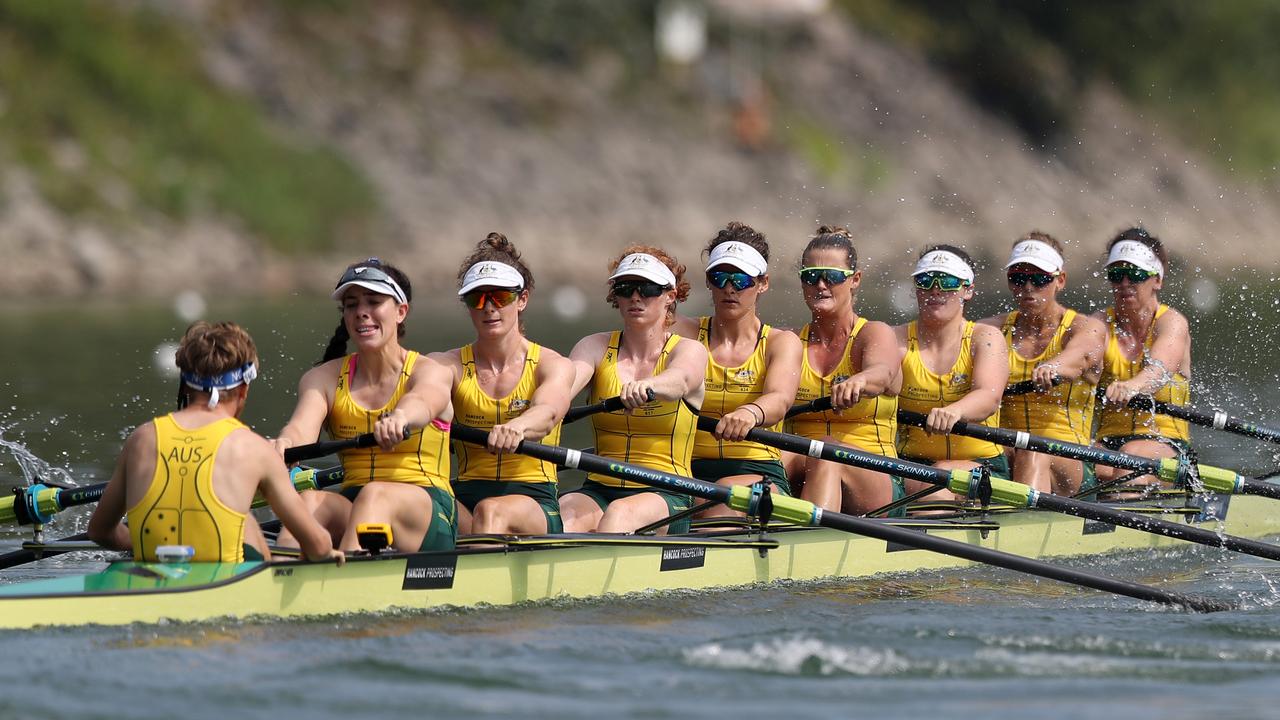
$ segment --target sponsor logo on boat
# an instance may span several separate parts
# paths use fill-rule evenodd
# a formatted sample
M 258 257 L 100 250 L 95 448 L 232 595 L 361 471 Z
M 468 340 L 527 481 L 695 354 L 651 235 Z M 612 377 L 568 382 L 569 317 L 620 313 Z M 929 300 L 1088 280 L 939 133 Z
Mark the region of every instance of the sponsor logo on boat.
M 663 547 L 660 566 L 661 572 L 703 567 L 705 562 L 705 547 Z
M 1116 526 L 1112 524 L 1100 521 L 1089 520 L 1085 520 L 1081 535 L 1088 535 L 1110 533 L 1116 531 Z
M 911 550 L 915 550 L 920 549 L 914 546 L 901 544 L 891 541 L 886 541 L 886 553 L 890 553 Z M 927 534 L 927 529 L 919 527 L 901 526 L 903 528 L 923 534 Z
M 457 556 L 451 553 L 446 555 L 431 555 L 423 554 L 410 556 L 407 560 L 402 585 L 402 590 L 448 589 L 453 587 Z

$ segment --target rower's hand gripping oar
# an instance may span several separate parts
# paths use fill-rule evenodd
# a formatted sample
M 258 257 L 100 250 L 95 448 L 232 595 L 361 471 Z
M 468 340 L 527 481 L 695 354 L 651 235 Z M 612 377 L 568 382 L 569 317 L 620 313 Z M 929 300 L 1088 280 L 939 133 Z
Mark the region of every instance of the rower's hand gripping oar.
M 572 407 L 567 411 L 562 420 L 562 424 L 569 424 L 598 413 L 615 412 L 626 409 L 620 396 L 613 396 L 599 402 L 587 405 Z M 646 392 L 647 399 L 651 402 L 657 397 L 650 387 Z
M 1280 546 L 1216 532 L 1188 524 L 1177 523 L 1115 509 L 1101 504 L 1041 492 L 1020 483 L 993 478 L 991 482 L 993 499 L 1017 506 L 1055 511 L 1173 538 L 1280 561 Z M 1025 433 L 960 421 L 951 433 L 985 440 L 998 444 L 1061 455 L 1064 445 L 1092 451 L 1097 449 L 1042 438 Z M 898 419 L 904 424 L 923 426 L 926 418 L 923 414 L 899 410 Z M 1118 455 L 1126 459 L 1142 459 L 1159 466 L 1157 461 L 1106 451 L 1110 455 Z
M 1222 411 L 1208 412 L 1155 400 L 1151 396 L 1139 395 L 1129 400 L 1128 407 L 1136 410 L 1153 412 L 1189 422 L 1201 426 L 1229 432 L 1239 435 L 1280 444 L 1280 429 L 1270 428 L 1233 417 Z
M 1234 604 L 1170 591 L 1115 579 L 898 527 L 888 523 L 824 510 L 802 499 L 773 494 L 773 517 L 801 525 L 826 527 L 910 547 L 927 550 L 1143 600 L 1173 605 L 1204 612 L 1234 609 Z M 754 514 L 760 495 L 747 486 L 722 486 L 606 458 L 581 451 L 524 440 L 515 452 L 559 465 L 636 482 L 665 491 L 690 495 L 723 504 L 737 511 Z M 452 427 L 452 438 L 482 446 L 487 443 L 487 433 L 483 430 L 456 423 Z M 699 429 L 715 430 L 715 419 L 699 418 Z M 751 433 L 766 433 L 753 429 L 747 438 L 760 441 L 760 436 L 752 438 Z

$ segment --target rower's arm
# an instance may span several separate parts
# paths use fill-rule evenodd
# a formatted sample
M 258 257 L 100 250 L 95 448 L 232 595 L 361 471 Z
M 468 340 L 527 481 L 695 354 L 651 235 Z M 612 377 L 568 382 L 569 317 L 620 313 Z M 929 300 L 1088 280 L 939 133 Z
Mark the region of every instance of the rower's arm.
M 380 448 L 388 451 L 404 440 L 406 429 L 422 428 L 435 419 L 449 420 L 448 413 L 451 407 L 453 374 L 450 368 L 427 356 L 420 356 L 405 387 L 405 391 L 392 411 L 381 417 L 374 425 L 373 432 Z
M 252 441 L 253 457 L 258 466 L 258 490 L 267 501 L 272 510 L 297 541 L 306 558 L 312 561 L 320 561 L 332 558 L 340 564 L 346 559 L 341 551 L 333 549 L 331 536 L 315 519 L 290 481 L 289 474 L 270 444 L 255 437 Z
M 519 415 L 504 425 L 522 439 L 539 440 L 546 436 L 563 417 L 568 408 L 571 397 L 570 391 L 574 378 L 574 369 L 570 360 L 544 346 L 535 375 L 537 386 L 530 399 L 530 405 Z M 502 426 L 495 426 L 495 430 Z
M 697 407 L 701 406 L 708 356 L 705 346 L 695 340 L 683 338 L 672 349 L 666 368 L 660 373 L 641 382 L 653 390 L 656 399 L 666 401 L 687 399 Z
M 1184 366 L 1184 361 L 1189 356 L 1190 337 L 1188 321 L 1184 315 L 1171 307 L 1155 322 L 1153 343 L 1143 369 L 1135 376 L 1134 380 L 1142 383 L 1140 391 L 1145 394 L 1153 394 L 1171 381 L 1174 374 L 1190 375 L 1190 368 Z
M 856 403 L 859 399 L 887 394 L 896 395 L 901 386 L 901 362 L 895 336 L 891 327 L 881 322 L 873 321 L 867 323 L 859 334 L 858 341 L 850 352 L 861 351 L 858 366 L 862 370 L 836 385 L 849 384 L 851 390 L 857 388 L 857 398 L 850 397 L 850 404 Z M 833 386 L 833 398 L 836 391 Z
M 1072 322 L 1066 344 L 1058 355 L 1049 361 L 1037 366 L 1037 372 L 1041 368 L 1063 380 L 1070 382 L 1081 378 L 1096 383 L 1101 373 L 1107 335 L 1106 324 L 1096 318 L 1078 314 Z
M 330 361 L 305 373 L 299 381 L 297 404 L 289 421 L 272 442 L 278 453 L 282 455 L 287 448 L 317 441 L 330 407 L 332 390 L 336 385 L 341 359 Z
M 998 411 L 1009 374 L 1007 343 L 998 329 L 984 325 L 975 325 L 971 342 L 973 377 L 970 391 L 960 399 L 946 407 L 958 414 L 958 420 L 981 423 Z
M 766 353 L 766 375 L 764 383 L 764 391 L 754 402 L 765 414 L 759 425 L 767 427 L 771 426 L 782 420 L 794 402 L 798 387 L 803 348 L 798 336 L 793 333 L 775 328 L 769 335 Z
M 137 441 L 139 430 L 135 430 L 130 436 L 118 458 L 111 477 L 103 494 L 89 520 L 87 534 L 92 541 L 108 549 L 127 552 L 133 546 L 129 530 L 121 521 L 126 509 L 127 459 Z
M 577 397 L 593 378 L 596 366 L 600 362 L 610 337 L 610 333 L 594 333 L 583 338 L 574 346 L 569 357 L 574 374 L 569 395 L 570 400 Z

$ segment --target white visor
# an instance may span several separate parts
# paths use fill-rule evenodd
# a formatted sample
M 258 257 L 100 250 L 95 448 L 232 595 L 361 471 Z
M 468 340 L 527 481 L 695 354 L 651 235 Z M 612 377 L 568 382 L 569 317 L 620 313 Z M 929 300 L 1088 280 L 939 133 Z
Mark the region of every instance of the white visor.
M 639 277 L 669 288 L 675 288 L 677 283 L 675 275 L 668 266 L 656 257 L 645 253 L 635 253 L 626 256 L 620 261 L 616 269 L 608 279 L 610 282 L 621 277 Z
M 756 249 L 747 244 L 735 241 L 718 244 L 711 250 L 708 263 L 705 269 L 708 271 L 719 265 L 728 265 L 736 268 L 755 278 L 766 274 L 768 269 L 766 260 Z
M 472 265 L 464 275 L 461 286 L 457 293 L 460 296 L 480 287 L 523 289 L 524 285 L 524 279 L 520 272 L 514 267 L 504 263 L 493 261 L 481 261 Z
M 1107 260 L 1107 265 L 1124 262 L 1144 270 L 1164 276 L 1164 267 L 1157 255 L 1146 245 L 1137 241 L 1123 240 L 1113 245 Z
M 1061 271 L 1064 264 L 1062 256 L 1051 246 L 1041 241 L 1033 240 L 1025 240 L 1018 243 L 1013 247 L 1009 262 L 1005 265 L 1006 269 L 1019 264 L 1029 264 L 1049 273 L 1056 273 Z
M 942 272 L 960 278 L 971 285 L 974 280 L 974 274 L 972 269 L 960 256 L 945 250 L 933 250 L 920 258 L 912 274 L 913 276 L 931 272 Z
M 368 266 L 361 266 L 347 269 L 332 293 L 331 297 L 336 300 L 341 300 L 344 293 L 349 287 L 356 286 L 364 288 L 379 294 L 391 296 L 398 304 L 408 304 L 407 296 L 395 279 L 378 267 Z

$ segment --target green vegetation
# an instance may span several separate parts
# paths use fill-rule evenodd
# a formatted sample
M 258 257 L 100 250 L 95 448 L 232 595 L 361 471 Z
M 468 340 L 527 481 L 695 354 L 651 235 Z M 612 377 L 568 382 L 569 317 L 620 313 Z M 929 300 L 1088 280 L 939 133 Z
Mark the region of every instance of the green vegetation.
M 68 213 L 122 214 L 150 210 L 181 218 L 204 212 L 236 218 L 277 248 L 293 252 L 328 248 L 337 237 L 357 230 L 373 218 L 375 196 L 363 178 L 332 151 L 318 145 L 305 146 L 272 129 L 251 103 L 216 87 L 201 68 L 194 43 L 176 25 L 154 11 L 125 9 L 90 0 L 3 0 L 0 7 L 0 152 L 32 170 L 45 197 Z
M 1256 174 L 1274 174 L 1280 159 L 1280 79 L 1280 4 L 1265 0 L 1202 2 L 1195 0 L 1135 0 L 1124 3 L 1096 0 L 1061 2 L 1010 2 L 999 0 L 844 0 L 843 5 L 865 28 L 920 51 L 945 70 L 982 103 L 1012 119 L 1034 139 L 1047 140 L 1068 129 L 1081 92 L 1093 81 L 1110 81 L 1152 116 L 1165 116 L 1193 141 L 1212 150 L 1231 166 Z

